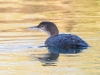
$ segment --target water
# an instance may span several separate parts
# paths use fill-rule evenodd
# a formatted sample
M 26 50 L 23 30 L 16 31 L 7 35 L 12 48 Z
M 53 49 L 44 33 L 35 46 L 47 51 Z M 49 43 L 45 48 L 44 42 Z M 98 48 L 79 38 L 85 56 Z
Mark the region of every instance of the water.
M 99 23 L 100 18 L 100 14 L 99 10 L 100 2 L 99 0 L 80 0 L 66 0 L 68 1 L 62 0 L 52 0 L 48 1 L 42 0 L 44 1 L 36 0 L 11 0 L 7 1 L 5 0 L 1 0 L 0 3 L 0 31 L 0 75 L 100 75 L 100 45 L 100 21 Z M 49 37 L 44 33 L 36 30 L 34 31 L 30 31 L 26 28 L 37 25 L 42 21 L 52 21 L 56 23 L 60 31 L 60 33 L 69 33 L 74 34 L 79 36 L 83 39 L 91 46 L 87 49 L 79 50 L 72 50 L 68 52 L 64 51 L 65 50 L 52 49 L 48 49 L 45 47 L 39 47 L 44 45 L 45 40 Z M 59 52 L 59 50 L 60 51 L 60 55 Z

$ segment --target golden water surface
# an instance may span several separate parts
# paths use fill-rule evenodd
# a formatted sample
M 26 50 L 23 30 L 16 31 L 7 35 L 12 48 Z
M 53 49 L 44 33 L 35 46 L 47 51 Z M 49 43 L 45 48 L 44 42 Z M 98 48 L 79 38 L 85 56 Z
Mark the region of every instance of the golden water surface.
M 0 75 L 100 75 L 100 0 L 0 0 Z M 34 31 L 30 31 L 26 28 L 37 25 L 42 21 L 51 21 L 55 23 L 59 29 L 61 34 L 62 33 L 68 33 L 75 34 L 79 36 L 87 42 L 91 47 L 82 51 L 81 53 L 73 54 L 59 54 L 59 58 L 51 63 L 50 62 L 46 62 L 40 58 L 44 56 L 44 55 L 48 53 L 48 49 L 43 47 L 43 48 L 37 47 L 44 44 L 44 42 L 48 37 L 46 34 L 36 30 Z

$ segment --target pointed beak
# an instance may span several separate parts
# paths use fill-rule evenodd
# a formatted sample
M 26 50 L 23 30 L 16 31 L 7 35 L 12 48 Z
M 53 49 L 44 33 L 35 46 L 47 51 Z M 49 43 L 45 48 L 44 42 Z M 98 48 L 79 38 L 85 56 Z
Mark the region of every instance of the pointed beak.
M 35 26 L 27 28 L 29 30 L 38 30 L 39 29 L 38 26 Z

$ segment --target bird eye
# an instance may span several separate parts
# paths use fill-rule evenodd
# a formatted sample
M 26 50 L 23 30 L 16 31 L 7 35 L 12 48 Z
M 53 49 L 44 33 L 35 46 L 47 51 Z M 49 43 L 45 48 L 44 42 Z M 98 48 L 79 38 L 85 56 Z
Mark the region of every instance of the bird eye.
M 42 24 L 41 28 L 44 27 Z

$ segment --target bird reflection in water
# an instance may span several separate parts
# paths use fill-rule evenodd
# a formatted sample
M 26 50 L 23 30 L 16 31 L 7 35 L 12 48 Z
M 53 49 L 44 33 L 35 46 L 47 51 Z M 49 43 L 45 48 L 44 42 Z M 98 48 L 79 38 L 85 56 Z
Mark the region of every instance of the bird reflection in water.
M 59 55 L 60 54 L 52 53 L 46 53 L 48 54 L 43 54 L 43 57 L 38 57 L 39 61 L 41 61 L 43 64 L 43 66 L 56 66 L 56 63 L 58 59 Z
M 43 66 L 56 66 L 56 62 L 58 61 L 58 58 L 60 54 L 75 54 L 83 52 L 81 51 L 87 48 L 76 48 L 78 49 L 72 48 L 68 48 L 64 49 L 60 48 L 48 47 L 47 46 L 48 52 L 47 54 L 43 54 L 43 56 L 40 55 L 40 56 L 36 58 L 43 63 Z

